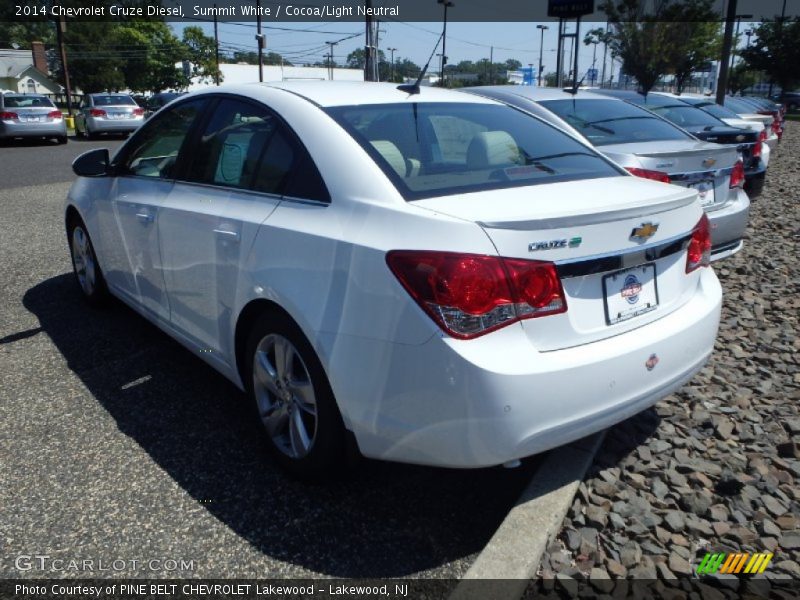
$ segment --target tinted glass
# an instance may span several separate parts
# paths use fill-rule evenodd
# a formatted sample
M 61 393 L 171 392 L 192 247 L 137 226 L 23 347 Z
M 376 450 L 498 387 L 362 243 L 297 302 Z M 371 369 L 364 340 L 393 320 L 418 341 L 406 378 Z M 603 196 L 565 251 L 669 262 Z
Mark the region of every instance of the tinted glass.
M 43 96 L 4 96 L 4 106 L 7 108 L 21 108 L 54 107 L 53 101 Z
M 191 127 L 198 117 L 207 101 L 199 99 L 182 103 L 160 114 L 148 122 L 139 130 L 125 147 L 121 165 L 124 172 L 134 175 L 163 178 L 174 178 L 174 168 L 178 153 Z
M 598 146 L 625 143 L 692 139 L 686 133 L 640 108 L 618 100 L 579 100 L 561 100 L 543 101 L 539 103 L 556 114 L 581 133 L 593 144 Z
M 616 176 L 621 173 L 598 154 L 566 134 L 521 111 L 506 106 L 464 103 L 403 103 L 336 107 L 327 109 L 328 113 L 353 136 L 382 169 L 404 197 L 409 200 L 484 190 L 516 187 L 570 180 Z
M 638 105 L 643 106 L 662 117 L 681 127 L 687 128 L 702 127 L 714 127 L 725 126 L 725 123 L 710 114 L 692 106 L 682 103 L 675 102 L 671 103 L 661 102 L 655 103 L 646 101 L 642 98 L 634 101 Z
M 725 106 L 738 114 L 755 114 L 757 111 L 757 109 L 749 103 L 742 101 L 741 99 L 729 98 L 725 97 Z
M 136 105 L 136 102 L 130 96 L 124 95 L 95 95 L 93 98 L 94 106 L 126 105 Z
M 188 173 L 188 180 L 196 182 L 233 187 L 275 194 L 285 194 L 303 198 L 328 201 L 329 197 L 319 174 L 306 152 L 278 118 L 264 107 L 232 99 L 223 99 L 215 109 L 213 116 L 206 126 L 192 153 L 193 157 Z
M 723 119 L 727 118 L 732 119 L 739 119 L 738 115 L 733 111 L 728 108 L 719 105 L 713 102 L 702 101 L 698 102 L 688 101 L 694 106 L 706 112 L 719 119 Z

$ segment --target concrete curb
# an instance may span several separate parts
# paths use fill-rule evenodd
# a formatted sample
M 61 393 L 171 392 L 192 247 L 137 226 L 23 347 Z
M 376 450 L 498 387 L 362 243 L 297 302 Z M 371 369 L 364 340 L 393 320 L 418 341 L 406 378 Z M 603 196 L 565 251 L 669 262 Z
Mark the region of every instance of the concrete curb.
M 521 597 L 537 570 L 548 543 L 558 532 L 580 484 L 604 438 L 604 431 L 564 447 L 551 451 L 537 470 L 533 478 L 496 532 L 451 595 L 449 600 L 482 600 L 488 597 L 507 599 Z

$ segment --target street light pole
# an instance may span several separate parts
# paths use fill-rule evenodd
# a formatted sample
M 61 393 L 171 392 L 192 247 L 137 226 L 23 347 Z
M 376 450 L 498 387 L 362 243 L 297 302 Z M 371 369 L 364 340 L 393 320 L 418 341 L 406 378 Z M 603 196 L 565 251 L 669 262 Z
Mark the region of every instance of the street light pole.
M 538 68 L 538 87 L 541 87 L 542 83 L 543 59 L 543 39 L 545 30 L 549 30 L 548 26 L 540 24 L 535 27 L 540 30 L 540 48 Z
M 736 26 L 735 30 L 734 41 L 731 51 L 731 63 L 730 67 L 732 70 L 735 65 L 736 54 L 738 46 L 739 40 L 738 36 L 741 22 L 742 19 L 752 19 L 754 15 L 750 14 L 738 14 L 735 16 L 736 20 Z
M 395 74 L 395 70 L 394 53 L 397 49 L 398 48 L 391 47 L 386 49 L 389 50 L 391 54 L 391 81 L 394 82 Z
M 447 8 L 454 6 L 454 2 L 451 0 L 437 0 L 438 3 L 443 5 L 443 22 L 442 45 L 442 55 L 440 75 L 441 88 L 445 86 L 444 68 L 445 68 L 447 60 L 446 51 L 446 38 L 447 16 Z
M 329 59 L 329 80 L 334 80 L 334 74 L 333 51 L 333 47 L 339 43 L 337 42 L 326 42 L 325 43 L 330 46 Z

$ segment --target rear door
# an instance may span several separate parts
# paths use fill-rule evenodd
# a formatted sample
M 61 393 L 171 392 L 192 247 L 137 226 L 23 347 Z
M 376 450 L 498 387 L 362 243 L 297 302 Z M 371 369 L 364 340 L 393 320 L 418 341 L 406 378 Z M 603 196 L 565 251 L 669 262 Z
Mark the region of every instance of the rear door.
M 229 362 L 234 352 L 226 346 L 234 312 L 241 268 L 260 226 L 279 204 L 289 176 L 299 154 L 292 136 L 277 116 L 262 105 L 232 96 L 223 96 L 213 108 L 213 114 L 194 141 L 192 156 L 165 202 L 159 223 L 160 239 L 173 326 L 209 354 L 208 359 Z

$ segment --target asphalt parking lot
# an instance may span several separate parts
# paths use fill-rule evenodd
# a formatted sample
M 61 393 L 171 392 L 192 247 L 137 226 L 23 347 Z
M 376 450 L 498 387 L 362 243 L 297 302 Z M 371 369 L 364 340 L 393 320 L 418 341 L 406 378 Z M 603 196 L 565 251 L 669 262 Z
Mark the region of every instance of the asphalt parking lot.
M 118 148 L 120 139 L 89 142 L 71 140 L 66 146 L 34 143 L 0 147 L 0 279 L 0 573 L 0 577 L 146 576 L 151 577 L 460 577 L 491 536 L 536 468 L 533 461 L 516 470 L 453 471 L 365 461 L 344 481 L 316 486 L 289 480 L 270 463 L 258 427 L 239 391 L 199 360 L 121 304 L 99 312 L 84 305 L 73 282 L 63 227 L 62 203 L 72 181 L 71 162 L 80 152 L 97 147 Z M 94 571 L 40 569 L 56 561 L 94 560 Z M 98 573 L 100 560 L 121 567 Z M 47 554 L 48 559 L 32 563 L 18 558 Z

